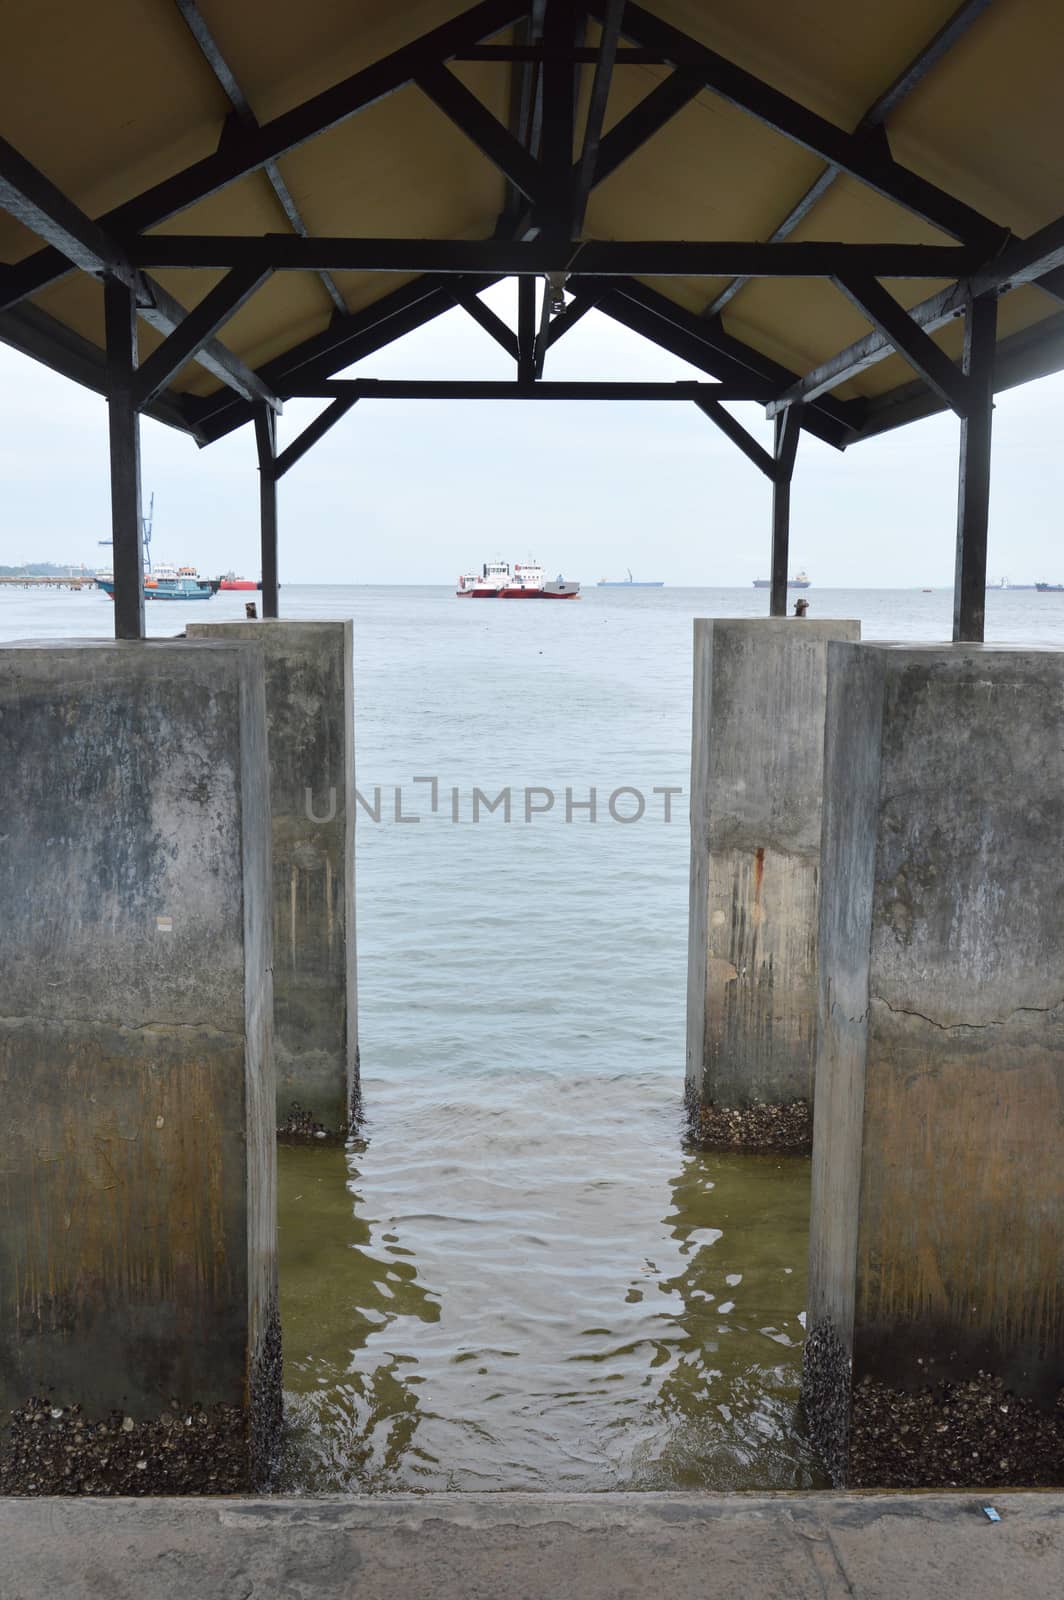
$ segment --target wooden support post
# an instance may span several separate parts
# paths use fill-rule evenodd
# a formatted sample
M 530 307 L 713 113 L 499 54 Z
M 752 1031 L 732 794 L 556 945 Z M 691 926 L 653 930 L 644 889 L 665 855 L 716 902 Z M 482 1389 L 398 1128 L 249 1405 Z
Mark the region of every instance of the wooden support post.
M 773 478 L 770 617 L 786 617 L 789 551 L 790 491 L 801 420 L 801 408 L 793 405 L 775 419 L 774 459 L 776 468 Z
M 984 632 L 994 373 L 997 315 L 997 297 L 990 295 L 969 301 L 966 317 L 963 369 L 969 383 L 969 413 L 961 419 L 953 640 L 983 642 Z
M 255 428 L 260 477 L 260 503 L 262 612 L 263 618 L 276 618 L 279 614 L 278 589 L 278 540 L 276 450 L 276 424 L 274 412 L 267 406 L 260 403 L 255 406 Z
M 116 639 L 143 639 L 145 635 L 143 548 L 143 528 L 141 512 L 140 424 L 134 396 L 137 361 L 137 313 L 134 292 L 117 278 L 107 277 L 104 287 L 108 380 L 109 439 L 115 620 Z

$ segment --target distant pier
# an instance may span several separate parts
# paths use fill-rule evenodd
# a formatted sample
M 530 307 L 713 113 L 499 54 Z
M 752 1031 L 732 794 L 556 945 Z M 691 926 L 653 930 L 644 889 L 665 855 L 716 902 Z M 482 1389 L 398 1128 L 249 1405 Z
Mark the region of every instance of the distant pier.
M 36 588 L 46 588 L 80 590 L 86 588 L 94 588 L 96 584 L 95 575 L 51 575 L 47 576 L 29 575 L 0 575 L 0 585 L 25 589 Z

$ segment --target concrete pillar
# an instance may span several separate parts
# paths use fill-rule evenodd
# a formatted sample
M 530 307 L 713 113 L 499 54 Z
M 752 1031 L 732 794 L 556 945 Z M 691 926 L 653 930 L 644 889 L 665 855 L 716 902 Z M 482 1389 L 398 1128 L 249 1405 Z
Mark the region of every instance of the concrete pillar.
M 356 1120 L 358 1104 L 357 981 L 355 936 L 353 630 L 351 620 L 303 621 L 269 619 L 257 622 L 191 624 L 188 637 L 256 641 L 264 650 L 273 826 L 273 881 L 275 1046 L 278 1130 L 289 1135 L 343 1134 Z
M 1064 925 L 1064 654 L 1047 649 L 957 646 L 834 645 L 829 649 L 820 982 L 820 1043 L 817 1069 L 805 1406 L 815 1439 L 839 1486 L 1064 1484 Z
M 826 658 L 828 641 L 859 639 L 859 622 L 776 619 L 697 619 L 695 626 L 687 1056 L 687 1092 L 694 1130 L 706 1143 L 808 1149 L 815 1051 L 817 990 L 817 929 Z
M 0 1491 L 176 1492 L 244 1488 L 262 1479 L 277 1441 L 282 1400 L 276 1278 L 266 729 L 261 656 L 221 645 L 77 641 L 0 648 L 0 1419 Z

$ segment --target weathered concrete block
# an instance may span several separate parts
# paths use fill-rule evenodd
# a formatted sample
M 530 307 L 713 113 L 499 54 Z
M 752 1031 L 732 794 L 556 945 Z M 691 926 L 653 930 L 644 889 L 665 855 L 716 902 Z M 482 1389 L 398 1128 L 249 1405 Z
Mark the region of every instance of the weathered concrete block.
M 695 626 L 687 1056 L 687 1089 L 696 1129 L 711 1143 L 808 1147 L 815 1057 L 817 990 L 817 931 L 827 647 L 830 641 L 859 639 L 859 622 L 790 619 L 697 619 Z
M 343 1133 L 357 1116 L 358 1070 L 354 849 L 354 780 L 353 631 L 352 622 L 281 620 L 190 625 L 189 637 L 253 640 L 262 647 L 265 659 L 273 826 L 273 873 L 275 1046 L 278 1127 L 289 1133 Z
M 887 1485 L 1064 1483 L 1064 1124 L 1064 653 L 960 644 L 952 646 L 833 645 L 829 651 L 820 984 L 805 1409 L 836 1482 Z
M 80 642 L 27 644 L 0 649 L 0 1192 L 0 1417 L 18 1413 L 0 1435 L 0 1489 L 138 1491 L 241 1487 L 263 1476 L 280 1422 L 280 1353 L 276 1293 L 268 787 L 263 672 L 260 654 L 219 644 Z

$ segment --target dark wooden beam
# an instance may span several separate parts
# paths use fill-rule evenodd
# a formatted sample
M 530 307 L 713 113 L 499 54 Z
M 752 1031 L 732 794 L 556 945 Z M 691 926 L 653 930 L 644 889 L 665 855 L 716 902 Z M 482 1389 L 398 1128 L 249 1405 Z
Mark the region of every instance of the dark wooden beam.
M 611 381 L 502 382 L 483 380 L 399 380 L 351 378 L 326 380 L 296 387 L 288 398 L 363 400 L 504 401 L 646 402 L 714 404 L 721 400 L 746 402 L 757 398 L 757 384 L 752 380 L 718 383 L 683 381 L 670 383 Z
M 175 0 L 176 5 L 200 52 L 229 101 L 238 124 L 246 131 L 257 131 L 260 124 L 228 61 L 210 30 L 196 0 Z M 275 160 L 264 163 L 263 171 L 285 216 L 296 234 L 306 237 L 308 229 Z M 330 273 L 320 273 L 320 278 L 325 291 L 336 310 L 343 314 L 348 308 Z
M 276 451 L 276 418 L 274 412 L 262 404 L 255 404 L 254 417 L 260 488 L 260 532 L 262 613 L 264 618 L 276 618 L 279 614 L 278 538 Z
M 537 73 L 535 66 L 529 61 L 512 61 L 510 65 L 508 127 L 509 133 L 525 151 L 530 151 L 530 142 L 533 103 Z M 497 230 L 500 236 L 512 237 L 515 223 L 524 208 L 524 196 L 512 185 L 508 185 L 506 200 Z M 515 45 L 533 48 L 533 18 L 527 15 L 514 28 Z
M 541 301 L 539 323 L 534 343 L 533 356 L 533 381 L 539 381 L 543 375 L 548 346 L 547 335 L 550 323 L 551 304 L 554 291 L 552 283 L 548 280 L 544 285 Z
M 329 328 L 305 340 L 264 365 L 259 376 L 286 396 L 295 382 L 311 383 L 330 378 L 334 373 L 378 351 L 455 308 L 454 280 L 425 276 L 388 293 L 359 312 L 333 321 Z M 198 437 L 208 444 L 252 420 L 252 409 L 224 392 L 196 402 L 193 415 Z M 475 278 L 462 283 L 462 288 L 476 292 L 490 287 L 495 278 Z
M 347 395 L 340 395 L 291 442 L 283 451 L 276 455 L 273 467 L 273 476 L 277 481 L 308 452 L 338 422 L 351 410 L 359 398 L 358 393 Z
M 511 45 L 480 45 L 455 52 L 453 60 L 466 62 L 482 62 L 542 65 L 549 53 L 542 44 L 516 43 Z M 665 63 L 661 53 L 636 47 L 619 47 L 615 54 L 615 64 L 620 65 L 659 65 Z M 569 65 L 596 64 L 601 56 L 599 46 L 575 46 L 562 54 L 562 58 Z
M 963 374 L 949 357 L 875 278 L 850 274 L 836 280 L 839 288 L 908 362 L 959 416 L 965 416 L 968 408 L 968 384 Z
M 116 639 L 141 639 L 145 638 L 143 528 L 141 502 L 140 423 L 134 393 L 137 363 L 137 314 L 135 296 L 128 284 L 109 276 L 104 283 L 105 326 L 109 382 L 108 410 L 115 633 Z
M 500 121 L 441 63 L 422 69 L 416 79 L 417 85 L 496 167 L 513 187 L 535 204 L 544 192 L 543 178 L 539 166 Z
M 1059 217 L 1024 239 L 1014 238 L 990 261 L 973 272 L 969 286 L 972 297 L 977 299 L 995 291 L 1041 281 L 1064 268 L 1064 217 Z
M 996 394 L 1064 369 L 1064 311 L 1000 338 L 996 347 L 994 381 Z M 863 415 L 854 438 L 855 443 L 939 413 L 944 409 L 941 400 L 918 378 L 862 402 Z
M 595 165 L 593 186 L 600 184 L 700 93 L 703 86 L 697 75 L 675 70 L 631 109 L 600 141 Z
M 263 402 L 275 410 L 280 409 L 280 401 L 264 379 L 218 339 L 213 337 L 204 342 L 193 358 L 240 399 Z M 165 334 L 170 334 L 183 325 L 188 315 L 186 308 L 155 279 L 146 274 L 141 274 L 138 312 L 142 320 Z
M 774 478 L 776 467 L 774 459 L 724 407 L 717 398 L 704 390 L 695 396 L 695 403 L 699 410 L 769 478 Z
M 0 341 L 36 362 L 106 398 L 110 388 L 105 350 L 32 304 L 25 304 L 0 315 Z M 143 413 L 166 425 L 191 434 L 200 443 L 206 442 L 200 435 L 186 408 L 187 397 L 166 392 L 144 407 Z
M 275 160 L 412 82 L 426 65 L 453 57 L 459 49 L 484 41 L 525 15 L 528 0 L 482 0 L 476 5 L 387 56 L 312 97 L 252 131 L 240 132 L 212 153 L 115 208 L 99 220 L 112 236 L 134 234 L 149 229 Z M 69 271 L 67 256 L 49 246 L 19 265 L 11 284 L 19 299 L 33 295 Z
M 857 273 L 885 278 L 923 277 L 956 279 L 972 272 L 982 258 L 966 247 L 919 244 L 852 244 L 816 241 L 775 245 L 752 242 L 667 240 L 651 241 L 588 240 L 578 245 L 545 233 L 540 238 L 522 242 L 496 238 L 479 240 L 319 237 L 161 234 L 134 238 L 127 243 L 131 259 L 140 266 L 225 269 L 248 265 L 276 271 L 315 271 L 321 268 L 366 272 L 491 274 L 498 276 L 541 276 L 552 271 L 574 276 L 713 276 L 743 272 L 762 277 L 840 277 Z
M 603 279 L 598 307 L 602 313 L 698 369 L 723 382 L 753 382 L 760 392 L 753 397 L 765 405 L 795 380 L 793 372 L 727 334 L 716 324 L 707 322 L 680 307 L 648 285 Z M 803 426 L 837 449 L 843 449 L 853 436 L 859 420 L 847 404 L 828 400 L 805 408 Z
M 801 429 L 801 407 L 794 407 L 784 414 L 781 426 L 775 429 L 774 446 L 775 478 L 777 482 L 783 481 L 789 483 L 793 475 Z
M 987 255 L 1008 235 L 964 203 L 893 160 L 883 144 L 871 141 L 863 134 L 851 134 L 653 15 L 632 0 L 627 1 L 624 25 L 625 35 L 646 47 L 660 51 L 669 61 L 695 67 L 705 87 L 779 132 L 951 236 L 976 245 Z M 592 0 L 591 13 L 602 18 L 602 0 Z
M 861 133 L 883 126 L 888 118 L 958 41 L 990 4 L 992 0 L 962 0 L 962 4 L 908 64 L 885 92 L 876 99 L 862 117 L 855 131 Z M 779 242 L 787 238 L 806 217 L 839 176 L 839 168 L 828 165 L 770 234 L 770 242 Z M 738 276 L 725 286 L 704 311 L 707 316 L 718 316 L 750 279 Z
M 567 242 L 574 237 L 573 214 L 576 170 L 574 166 L 575 111 L 577 78 L 571 55 L 584 24 L 584 13 L 574 0 L 547 0 L 543 23 L 544 60 L 541 68 L 543 111 L 538 155 L 544 183 L 543 199 L 537 210 L 537 220 L 547 237 Z
M 0 137 L 0 207 L 49 244 L 64 262 L 90 273 L 106 274 L 131 288 L 135 287 L 135 272 L 121 247 L 100 227 L 83 213 L 60 189 L 8 142 Z M 0 277 L 0 304 L 6 309 L 12 302 L 3 287 L 18 267 L 6 267 Z
M 991 262 L 976 269 L 969 277 L 942 289 L 905 312 L 910 322 L 927 332 L 964 313 L 969 302 L 1025 284 L 1052 280 L 1064 267 L 1064 217 L 1056 219 L 1025 239 L 1012 239 Z M 821 397 L 893 353 L 896 345 L 879 327 L 813 369 L 770 406 L 769 415 L 792 404 Z
M 193 360 L 218 330 L 248 300 L 269 274 L 253 268 L 238 268 L 230 271 L 174 329 L 164 341 L 138 369 L 134 387 L 134 403 L 140 411 L 164 389 L 189 361 Z
M 523 276 L 518 282 L 518 376 L 520 382 L 532 384 L 535 378 L 535 340 L 536 334 L 535 311 L 535 278 Z
M 577 166 L 573 189 L 571 237 L 578 238 L 583 228 L 587 203 L 594 180 L 599 156 L 603 125 L 609 97 L 619 40 L 625 0 L 608 0 L 602 28 L 602 35 L 591 88 L 580 156 Z
M 513 361 L 520 361 L 518 338 L 502 319 L 481 301 L 474 291 L 458 284 L 452 292 L 456 303 L 496 341 Z
M 985 590 L 986 586 L 997 303 L 993 296 L 970 301 L 966 315 L 963 369 L 972 394 L 967 413 L 962 419 L 960 441 L 957 538 L 953 636 L 956 641 L 983 641 L 984 634 Z
M 186 309 L 154 280 L 137 272 L 123 246 L 89 218 L 48 179 L 11 146 L 0 139 L 0 205 L 63 251 L 71 262 L 83 270 L 121 282 L 133 293 L 139 314 L 153 326 L 169 335 L 186 321 Z M 197 350 L 195 359 L 245 396 L 271 399 L 249 368 L 217 341 L 209 339 Z M 21 271 L 21 265 L 0 268 L 0 312 L 13 309 L 20 297 L 11 282 Z

